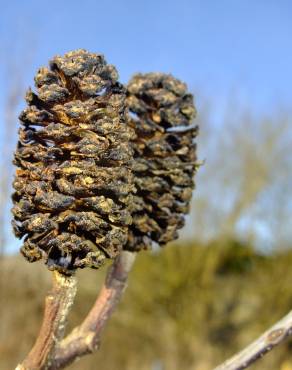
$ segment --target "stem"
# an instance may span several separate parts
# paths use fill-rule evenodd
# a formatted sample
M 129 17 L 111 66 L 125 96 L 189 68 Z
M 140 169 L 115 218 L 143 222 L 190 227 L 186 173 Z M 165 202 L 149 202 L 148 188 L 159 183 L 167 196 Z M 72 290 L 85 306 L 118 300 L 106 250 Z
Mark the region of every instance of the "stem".
M 101 333 L 119 302 L 127 285 L 127 279 L 133 265 L 135 258 L 135 254 L 124 250 L 116 259 L 108 271 L 105 282 L 93 307 L 81 325 L 75 328 L 59 345 L 56 350 L 54 361 L 48 369 L 51 370 L 60 369 L 65 367 L 82 356 L 90 353 L 99 348 Z
M 245 369 L 261 358 L 270 351 L 276 346 L 283 342 L 286 338 L 292 335 L 292 312 L 291 310 L 289 314 L 288 314 L 269 329 L 257 339 L 247 347 L 243 350 L 226 361 L 221 365 L 215 368 L 214 370 L 241 370 Z
M 16 370 L 47 370 L 50 366 L 50 364 L 54 355 L 56 345 L 63 337 L 68 314 L 73 303 L 76 292 L 76 276 L 65 276 L 54 270 L 53 275 L 53 285 L 51 290 L 46 297 L 44 315 L 42 325 L 39 334 L 33 347 L 23 362 L 17 366 Z

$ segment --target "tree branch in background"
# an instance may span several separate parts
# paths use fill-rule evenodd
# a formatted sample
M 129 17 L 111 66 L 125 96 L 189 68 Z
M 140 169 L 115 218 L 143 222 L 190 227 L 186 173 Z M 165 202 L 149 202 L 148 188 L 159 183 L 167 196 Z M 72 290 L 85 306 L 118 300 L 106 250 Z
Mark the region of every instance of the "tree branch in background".
M 276 346 L 284 341 L 288 337 L 292 335 L 292 310 L 291 312 L 265 332 L 265 333 L 243 350 L 226 361 L 221 365 L 215 368 L 214 370 L 241 370 L 245 369 L 261 358 L 270 351 Z
M 128 275 L 131 270 L 136 256 L 133 252 L 123 251 L 116 259 L 108 271 L 105 282 L 93 307 L 81 325 L 75 328 L 60 344 L 56 351 L 54 360 L 48 369 L 52 370 L 64 368 L 75 360 L 84 355 L 91 353 L 99 347 L 101 334 L 104 328 L 120 300 L 127 285 L 127 281 Z
M 52 289 L 48 294 L 46 298 L 43 322 L 37 339 L 32 349 L 21 365 L 17 366 L 16 370 L 43 370 L 47 369 L 54 356 L 55 348 L 59 340 L 63 338 L 67 317 L 74 300 L 76 292 L 76 276 L 65 276 L 55 271 L 53 274 L 53 285 Z

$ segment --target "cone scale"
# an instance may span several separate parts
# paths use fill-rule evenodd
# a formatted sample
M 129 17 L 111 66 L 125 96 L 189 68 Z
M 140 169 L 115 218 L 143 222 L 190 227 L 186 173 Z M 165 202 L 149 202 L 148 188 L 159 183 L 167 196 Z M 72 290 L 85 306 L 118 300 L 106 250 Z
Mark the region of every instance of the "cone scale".
M 29 262 L 43 259 L 50 269 L 70 274 L 77 268 L 91 267 L 98 268 L 106 258 L 113 258 L 118 255 L 128 238 L 128 226 L 132 221 L 129 206 L 133 189 L 131 164 L 132 154 L 130 143 L 133 133 L 126 121 L 125 89 L 117 81 L 118 77 L 116 69 L 112 65 L 108 65 L 102 55 L 90 53 L 84 50 L 77 50 L 52 59 L 48 68 L 41 68 L 35 78 L 36 92 L 29 90 L 26 96 L 27 107 L 20 115 L 21 125 L 14 163 L 17 167 L 14 183 L 13 206 L 13 226 L 16 236 L 23 239 L 22 253 Z
M 129 108 L 129 122 L 137 134 L 133 142 L 134 155 L 133 168 L 135 185 L 137 189 L 131 209 L 133 219 L 133 223 L 130 227 L 129 239 L 125 248 L 137 251 L 148 248 L 155 243 L 163 245 L 177 238 L 179 229 L 184 226 L 184 216 L 188 213 L 194 184 L 193 178 L 198 166 L 196 154 L 196 145 L 194 141 L 199 129 L 193 123 L 196 113 L 192 95 L 188 93 L 186 85 L 171 75 L 160 73 L 136 74 L 128 84 L 127 93 L 127 104 Z

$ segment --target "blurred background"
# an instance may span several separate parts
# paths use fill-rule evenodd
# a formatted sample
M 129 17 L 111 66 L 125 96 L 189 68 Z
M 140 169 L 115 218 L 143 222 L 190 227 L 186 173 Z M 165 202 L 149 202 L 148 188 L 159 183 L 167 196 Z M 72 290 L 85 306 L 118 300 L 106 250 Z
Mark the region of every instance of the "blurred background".
M 292 308 L 292 216 L 292 161 L 291 154 L 292 132 L 292 50 L 290 46 L 292 33 L 292 3 L 288 0 L 222 0 L 217 2 L 209 0 L 150 0 L 146 2 L 109 0 L 1 1 L 0 28 L 0 283 L 0 370 L 11 369 L 21 360 L 33 343 L 42 317 L 43 299 L 50 284 L 50 275 L 41 264 L 28 265 L 18 254 L 19 242 L 13 237 L 10 225 L 10 198 L 13 169 L 11 162 L 17 138 L 18 116 L 24 105 L 25 90 L 33 84 L 33 78 L 39 66 L 45 66 L 54 55 L 80 48 L 103 53 L 108 62 L 117 65 L 121 82 L 126 83 L 134 73 L 156 71 L 170 73 L 186 82 L 195 97 L 198 114 L 196 121 L 200 126 L 198 145 L 199 158 L 204 162 L 197 175 L 192 210 L 178 241 L 161 251 L 141 253 L 130 279 L 128 291 L 105 333 L 100 352 L 70 367 L 77 370 L 207 370 L 247 344 Z M 104 274 L 104 269 L 100 271 L 79 271 L 80 287 L 75 307 L 70 318 L 71 326 L 80 321 L 93 302 Z M 291 340 L 267 356 L 255 369 L 292 370 Z

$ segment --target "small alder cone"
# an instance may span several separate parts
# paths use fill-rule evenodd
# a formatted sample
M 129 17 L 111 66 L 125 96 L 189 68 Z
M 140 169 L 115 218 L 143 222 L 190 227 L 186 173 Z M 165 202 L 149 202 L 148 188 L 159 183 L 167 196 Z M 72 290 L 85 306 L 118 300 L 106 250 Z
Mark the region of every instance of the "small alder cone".
M 130 228 L 129 239 L 125 248 L 129 250 L 137 250 L 149 248 L 153 242 L 163 245 L 177 238 L 179 229 L 184 225 L 184 216 L 188 211 L 194 185 L 193 177 L 197 167 L 196 146 L 194 142 L 198 129 L 192 123 L 196 113 L 192 95 L 188 93 L 186 85 L 170 75 L 160 73 L 136 74 L 128 84 L 127 104 L 129 108 L 129 125 L 135 129 L 136 137 L 133 142 L 134 154 L 133 168 L 135 185 L 137 189 L 132 209 L 133 224 Z
M 15 190 L 13 197 L 14 206 L 12 211 L 14 216 L 13 226 L 16 236 L 20 238 L 25 237 L 21 252 L 29 262 L 44 259 L 50 269 L 56 269 L 64 273 L 71 273 L 77 268 L 91 267 L 98 268 L 106 258 L 113 258 L 120 252 L 128 237 L 128 226 L 132 221 L 128 208 L 133 188 L 130 166 L 132 153 L 129 143 L 133 135 L 132 129 L 125 122 L 125 89 L 117 82 L 118 76 L 116 69 L 112 65 L 108 65 L 102 55 L 90 53 L 82 49 L 67 53 L 62 57 L 58 56 L 51 60 L 49 68 L 41 68 L 35 77 L 36 93 L 29 90 L 26 96 L 28 106 L 20 115 L 21 127 L 19 131 L 19 139 L 15 155 L 14 164 L 18 167 L 13 185 Z

